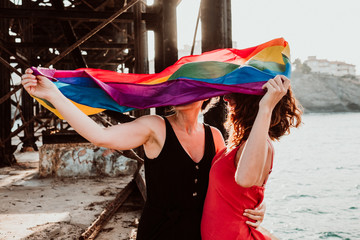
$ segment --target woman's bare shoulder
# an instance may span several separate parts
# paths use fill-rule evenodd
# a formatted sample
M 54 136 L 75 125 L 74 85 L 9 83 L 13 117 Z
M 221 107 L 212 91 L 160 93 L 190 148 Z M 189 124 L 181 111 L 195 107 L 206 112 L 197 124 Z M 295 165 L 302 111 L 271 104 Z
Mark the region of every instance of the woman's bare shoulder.
M 150 130 L 152 133 L 152 135 L 159 135 L 157 134 L 163 135 L 163 131 L 165 131 L 165 122 L 163 117 L 156 115 L 144 115 L 135 120 L 142 125 L 146 126 L 146 128 L 150 129 Z
M 218 152 L 223 149 L 225 148 L 225 142 L 222 134 L 219 129 L 218 129 L 215 127 L 211 126 L 210 125 L 211 129 L 213 135 L 214 141 L 216 152 Z
M 136 119 L 137 122 L 141 122 L 143 124 L 150 125 L 150 126 L 154 124 L 156 125 L 159 124 L 164 124 L 164 120 L 163 117 L 156 115 L 145 115 L 143 116 L 142 116 Z
M 156 115 L 147 115 L 136 119 L 142 122 L 142 124 L 146 125 L 149 130 L 150 128 L 150 135 L 145 144 L 144 145 L 144 149 L 147 157 L 151 159 L 154 158 L 159 155 L 160 152 L 163 146 L 164 145 L 166 132 L 165 121 L 163 117 Z

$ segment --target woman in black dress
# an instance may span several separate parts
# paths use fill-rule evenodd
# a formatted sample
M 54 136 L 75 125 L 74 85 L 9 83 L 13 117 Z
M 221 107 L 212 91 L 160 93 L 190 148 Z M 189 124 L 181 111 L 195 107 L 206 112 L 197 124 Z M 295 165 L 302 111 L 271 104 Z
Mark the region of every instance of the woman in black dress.
M 197 122 L 203 101 L 194 102 L 186 105 L 176 106 L 174 114 L 166 118 L 154 115 L 143 116 L 131 122 L 110 127 L 104 129 L 83 113 L 64 96 L 48 78 L 40 76 L 34 77 L 31 69 L 27 69 L 22 78 L 22 83 L 25 89 L 29 94 L 49 101 L 78 133 L 95 145 L 112 149 L 123 150 L 132 149 L 143 145 L 145 153 L 145 173 L 147 189 L 147 199 L 139 225 L 137 239 L 158 239 L 185 240 L 200 239 L 200 224 L 203 205 L 208 183 L 208 176 L 212 159 L 216 153 L 225 147 L 224 141 L 220 131 L 213 127 Z M 264 215 L 264 209 L 250 211 L 249 217 L 258 222 L 249 224 L 256 226 L 260 223 Z

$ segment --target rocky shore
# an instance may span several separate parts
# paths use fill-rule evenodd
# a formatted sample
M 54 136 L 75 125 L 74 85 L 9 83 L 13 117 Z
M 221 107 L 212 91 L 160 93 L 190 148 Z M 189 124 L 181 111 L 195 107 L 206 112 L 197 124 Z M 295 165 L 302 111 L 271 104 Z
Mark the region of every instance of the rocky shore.
M 333 75 L 329 75 L 316 73 L 303 73 L 294 71 L 291 78 L 292 82 L 292 88 L 297 98 L 304 107 L 305 112 L 355 112 L 360 111 L 360 79 L 350 75 L 339 77 Z

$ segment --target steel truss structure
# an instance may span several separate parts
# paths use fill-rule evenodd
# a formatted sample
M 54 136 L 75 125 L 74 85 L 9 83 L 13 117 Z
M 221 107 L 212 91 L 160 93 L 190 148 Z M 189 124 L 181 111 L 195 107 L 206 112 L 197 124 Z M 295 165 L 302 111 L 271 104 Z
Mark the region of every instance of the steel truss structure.
M 98 68 L 131 73 L 148 73 L 147 31 L 154 31 L 155 41 L 155 72 L 159 72 L 178 60 L 177 42 L 176 7 L 182 0 L 154 0 L 154 4 L 150 6 L 146 5 L 146 0 L 1 0 L 0 5 L 0 137 L 0 167 L 10 165 L 16 162 L 14 151 L 20 147 L 24 151 L 37 149 L 36 140 L 45 134 L 53 132 L 66 132 L 71 127 L 64 121 L 60 120 L 33 100 L 22 87 L 20 83 L 20 77 L 27 67 L 34 66 L 52 67 L 58 69 L 75 69 L 83 67 Z M 202 38 L 202 51 L 208 51 L 218 48 L 232 47 L 231 32 L 231 0 L 202 0 L 200 11 Z M 107 111 L 92 117 L 106 126 L 114 123 L 127 121 L 131 120 L 131 116 Z M 223 117 L 223 110 L 207 114 L 205 120 L 221 129 Z M 147 109 L 130 113 L 135 117 L 148 113 Z M 157 109 L 157 113 L 162 113 L 163 109 Z M 72 137 L 68 137 L 69 143 Z
M 36 102 L 23 89 L 20 83 L 20 77 L 27 67 L 34 66 L 52 67 L 58 69 L 75 69 L 83 67 L 107 69 L 115 71 L 141 73 L 148 73 L 147 38 L 147 30 L 155 31 L 155 70 L 160 71 L 177 61 L 176 22 L 176 7 L 179 0 L 158 0 L 151 6 L 147 6 L 144 1 L 135 0 L 9 0 L 0 1 L 0 116 L 0 166 L 10 165 L 16 162 L 13 153 L 19 146 L 23 150 L 37 150 L 36 140 L 45 132 L 66 131 L 71 127 L 65 122 L 59 119 Z M 107 126 L 112 121 L 127 121 L 130 117 L 112 112 L 107 112 L 93 117 Z M 146 111 L 131 113 L 136 116 L 146 113 Z

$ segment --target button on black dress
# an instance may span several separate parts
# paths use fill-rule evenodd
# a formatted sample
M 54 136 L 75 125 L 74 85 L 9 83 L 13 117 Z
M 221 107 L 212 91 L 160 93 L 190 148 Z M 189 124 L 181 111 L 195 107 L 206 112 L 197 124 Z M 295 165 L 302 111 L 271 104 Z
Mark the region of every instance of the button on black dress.
M 162 150 L 157 158 L 153 159 L 149 159 L 145 156 L 145 175 L 147 190 L 147 198 L 139 224 L 137 236 L 137 240 L 201 240 L 200 227 L 203 206 L 208 186 L 209 174 L 212 160 L 215 155 L 215 149 L 214 142 L 211 130 L 209 126 L 204 123 L 205 133 L 205 149 L 203 157 L 199 163 L 195 163 L 185 151 L 178 140 L 172 127 L 165 117 L 166 129 L 166 139 Z

